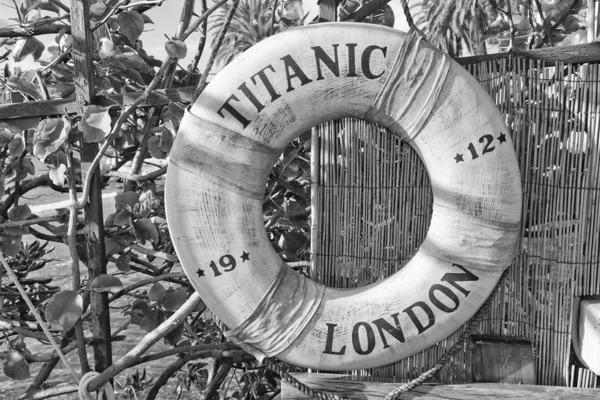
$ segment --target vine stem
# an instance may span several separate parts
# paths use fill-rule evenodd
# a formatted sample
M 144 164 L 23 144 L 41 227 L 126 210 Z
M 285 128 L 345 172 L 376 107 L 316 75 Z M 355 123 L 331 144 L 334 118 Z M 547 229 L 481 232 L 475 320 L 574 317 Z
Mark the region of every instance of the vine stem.
M 194 292 L 182 306 L 170 317 L 154 330 L 146 335 L 135 347 L 119 360 L 96 377 L 89 383 L 88 388 L 90 392 L 96 391 L 112 378 L 135 363 L 137 359 L 155 343 L 159 340 L 164 337 L 185 319 L 196 307 L 202 301 L 198 293 Z
M 0 252 L 0 261 L 9 276 L 18 289 L 22 297 L 25 301 L 40 326 L 56 352 L 75 381 L 79 382 L 79 376 L 68 362 L 45 323 L 42 319 L 41 316 L 33 304 L 22 286 L 19 282 L 17 277 L 8 264 L 3 254 Z

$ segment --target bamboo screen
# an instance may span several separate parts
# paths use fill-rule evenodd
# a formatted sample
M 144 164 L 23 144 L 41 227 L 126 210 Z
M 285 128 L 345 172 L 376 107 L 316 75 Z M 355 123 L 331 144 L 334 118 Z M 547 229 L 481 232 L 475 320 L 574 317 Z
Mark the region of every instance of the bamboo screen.
M 599 380 L 591 371 L 581 368 L 571 351 L 571 324 L 573 296 L 600 295 L 600 218 L 598 201 L 600 197 L 600 156 L 598 147 L 600 118 L 600 65 L 596 63 L 579 64 L 549 63 L 507 55 L 470 62 L 463 60 L 464 65 L 490 94 L 506 118 L 520 163 L 524 197 L 521 249 L 497 295 L 494 303 L 478 333 L 531 340 L 534 348 L 537 384 L 586 387 L 595 387 Z M 323 124 L 316 128 L 318 140 L 313 142 L 313 156 L 318 153 L 316 181 L 313 185 L 318 231 L 313 232 L 312 258 L 320 268 L 312 271 L 313 278 L 334 287 L 361 286 L 389 276 L 405 265 L 417 250 L 428 229 L 431 211 L 431 191 L 427 175 L 415 152 L 391 132 L 363 121 L 347 119 Z M 414 378 L 431 367 L 461 334 L 461 330 L 433 347 L 392 365 L 365 371 L 353 371 L 359 375 L 403 381 Z M 471 382 L 471 344 L 467 343 L 463 351 L 446 365 L 435 380 L 447 383 Z

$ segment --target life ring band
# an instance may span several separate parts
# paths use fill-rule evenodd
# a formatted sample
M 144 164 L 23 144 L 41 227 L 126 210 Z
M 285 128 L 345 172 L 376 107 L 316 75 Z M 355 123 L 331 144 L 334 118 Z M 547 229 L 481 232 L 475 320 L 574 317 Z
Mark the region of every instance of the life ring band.
M 231 330 L 226 334 L 258 357 L 273 356 L 297 366 L 334 370 L 369 368 L 398 361 L 442 340 L 463 325 L 484 302 L 512 260 L 518 242 L 521 213 L 521 186 L 517 160 L 506 125 L 491 98 L 463 68 L 414 34 L 368 24 L 338 23 L 315 25 L 289 30 L 256 44 L 216 75 L 183 119 L 171 153 L 165 191 L 167 217 L 173 243 L 187 275 L 207 305 Z M 351 116 L 384 125 L 408 141 L 418 153 L 430 177 L 433 195 L 433 210 L 430 228 L 419 250 L 405 267 L 383 281 L 355 289 L 328 288 L 291 271 L 273 250 L 264 229 L 263 208 L 266 181 L 273 165 L 289 142 L 303 131 L 324 121 Z

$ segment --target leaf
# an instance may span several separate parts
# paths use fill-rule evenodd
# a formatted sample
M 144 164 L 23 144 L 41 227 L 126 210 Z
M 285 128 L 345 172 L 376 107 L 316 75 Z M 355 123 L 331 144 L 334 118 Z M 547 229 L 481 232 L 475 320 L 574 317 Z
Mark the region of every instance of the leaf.
M 164 129 L 162 134 L 160 138 L 159 147 L 165 154 L 169 153 L 172 147 L 174 139 L 173 135 L 170 130 L 166 129 Z
M 100 49 L 98 50 L 100 58 L 103 59 L 116 56 L 117 55 L 121 53 L 120 49 L 109 39 L 107 38 L 101 38 L 100 41 Z
M 184 330 L 184 326 L 183 322 L 181 322 L 170 332 L 166 335 L 164 340 L 166 344 L 173 346 L 177 346 L 183 335 Z M 167 314 L 169 318 L 173 314 L 172 312 Z
M 22 0 L 19 4 L 19 10 L 21 14 L 21 15 L 25 16 L 30 11 L 35 9 L 40 5 L 41 1 L 42 0 Z
M 153 20 L 144 13 L 141 14 L 141 15 L 144 21 L 144 23 L 153 24 L 154 24 Z
M 99 17 L 103 15 L 107 8 L 107 6 L 103 3 L 94 3 L 94 4 L 90 6 L 90 13 L 95 16 L 97 16 Z
M 127 211 L 132 212 L 134 207 L 138 202 L 140 197 L 139 193 L 132 191 L 128 191 L 119 194 L 115 196 L 115 207 L 117 211 Z
M 33 55 L 34 60 L 38 60 L 42 54 L 45 49 L 45 45 L 40 41 L 34 37 L 26 37 L 18 39 L 16 44 L 12 51 L 12 54 L 16 62 L 22 61 L 29 55 Z
M 185 287 L 181 287 L 177 289 L 168 289 L 165 294 L 165 298 L 163 306 L 166 311 L 176 311 L 186 302 L 187 298 L 187 290 Z
M 123 76 L 133 82 L 137 83 L 141 85 L 146 85 L 146 83 L 143 78 L 141 74 L 136 70 L 132 68 L 128 67 L 123 73 Z
M 144 20 L 142 16 L 138 13 L 134 11 L 124 11 L 117 15 L 117 20 L 120 26 L 120 30 L 129 40 L 133 44 L 143 31 L 144 27 Z
M 0 128 L 6 129 L 14 133 L 20 133 L 21 131 L 33 128 L 37 126 L 42 119 L 39 117 L 34 117 L 30 118 L 17 119 L 9 120 L 5 120 L 0 122 Z
M 29 366 L 27 362 L 23 356 L 17 351 L 13 349 L 9 349 L 6 358 L 4 362 L 4 366 L 3 370 L 5 375 L 15 380 L 25 380 L 31 377 L 29 370 Z
M 23 159 L 21 165 L 22 170 L 27 172 L 30 175 L 35 175 L 35 167 L 33 163 L 32 162 L 30 157 L 27 157 Z
M 117 254 L 124 250 L 127 246 L 121 244 L 113 239 L 107 239 L 105 245 L 106 256 L 109 257 L 115 254 Z
M 288 251 L 294 254 L 303 247 L 308 240 L 305 235 L 298 231 L 293 231 L 289 232 L 284 232 L 281 236 L 278 244 L 281 249 L 285 251 Z
M 133 226 L 136 233 L 142 240 L 151 240 L 155 244 L 157 244 L 159 240 L 159 235 L 155 225 L 147 218 L 141 218 L 133 222 Z
M 166 320 L 165 314 L 162 310 L 154 309 L 147 313 L 141 323 L 139 327 L 147 332 L 151 332 Z
M 57 168 L 50 168 L 49 172 L 49 176 L 52 181 L 55 185 L 60 187 L 64 187 L 67 178 L 65 174 L 67 167 L 63 164 L 62 164 Z
M 172 40 L 165 43 L 165 49 L 169 57 L 183 59 L 187 56 L 187 48 L 184 42 L 179 40 Z
M 165 299 L 166 291 L 164 287 L 158 282 L 151 287 L 151 288 L 148 294 L 148 297 L 150 301 L 161 302 Z
M 116 263 L 115 263 L 118 269 L 123 272 L 127 272 L 131 271 L 130 265 L 131 259 L 132 258 L 128 255 L 121 255 L 121 256 L 117 258 Z
M 10 157 L 20 157 L 25 149 L 25 141 L 22 135 L 21 134 L 17 134 L 13 136 L 8 145 L 8 149 Z
M 36 100 L 42 99 L 35 86 L 30 82 L 23 78 L 19 77 L 11 77 L 7 82 L 6 86 L 12 90 L 22 93 L 31 97 Z
M 61 119 L 54 118 L 42 120 L 39 124 L 37 131 L 34 136 L 33 147 L 33 152 L 36 157 L 43 161 L 47 156 L 56 152 L 67 139 L 71 128 L 69 120 L 65 117 Z
M 133 215 L 134 214 L 129 211 L 128 211 L 122 210 L 124 211 L 120 211 L 115 214 L 113 222 L 114 226 L 122 226 L 127 224 L 130 223 L 131 219 Z
M 152 157 L 159 159 L 163 159 L 166 157 L 166 153 L 162 150 L 160 146 L 161 140 L 158 136 L 152 136 L 148 141 L 148 149 Z
M 150 306 L 148 302 L 144 300 L 135 300 L 133 304 L 131 309 L 129 313 L 132 316 L 136 316 L 145 315 L 151 310 Z
M 8 216 L 9 220 L 14 221 L 23 221 L 28 219 L 32 214 L 30 207 L 26 204 L 18 206 L 11 208 L 8 212 Z
M 97 292 L 101 293 L 106 292 L 115 293 L 122 289 L 123 285 L 121 281 L 116 277 L 110 274 L 101 274 L 94 279 L 91 285 L 91 289 Z
M 127 52 L 129 53 L 124 53 L 116 55 L 113 58 L 119 61 L 125 65 L 125 66 L 130 67 L 140 72 L 145 73 L 150 73 L 150 68 L 144 60 L 137 54 L 132 52 Z
M 167 108 L 171 119 L 175 119 L 179 123 L 183 117 L 185 113 L 185 107 L 178 103 L 171 101 L 169 101 Z
M 2 248 L 3 253 L 9 256 L 14 257 L 18 255 L 21 248 L 21 244 L 22 238 L 21 236 L 8 236 L 0 235 L 0 244 Z
M 109 113 L 109 108 L 95 105 L 92 105 L 87 107 L 82 116 L 81 123 L 84 141 L 87 143 L 97 143 L 102 141 L 111 131 L 111 119 Z
M 63 290 L 52 296 L 46 307 L 46 311 L 45 313 L 46 319 L 54 328 L 67 330 L 73 327 L 80 318 L 83 312 L 83 298 L 76 292 L 69 290 Z

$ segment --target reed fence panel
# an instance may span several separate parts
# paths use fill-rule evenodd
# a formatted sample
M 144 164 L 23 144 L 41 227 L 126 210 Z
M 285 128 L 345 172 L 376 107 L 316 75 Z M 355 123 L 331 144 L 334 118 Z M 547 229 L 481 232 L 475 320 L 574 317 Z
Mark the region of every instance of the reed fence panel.
M 507 55 L 460 60 L 465 67 L 490 94 L 503 114 L 514 143 L 520 166 L 524 199 L 520 249 L 504 282 L 500 286 L 493 305 L 480 327 L 480 333 L 530 340 L 534 348 L 537 384 L 583 387 L 597 387 L 599 378 L 579 365 L 570 351 L 573 296 L 600 295 L 600 206 L 600 156 L 598 147 L 600 138 L 600 62 L 581 63 L 530 59 L 521 55 Z M 319 157 L 313 197 L 318 202 L 316 222 L 320 228 L 313 240 L 312 260 L 319 268 L 312 271 L 314 279 L 334 287 L 352 287 L 365 285 L 385 278 L 402 268 L 415 253 L 426 234 L 430 222 L 432 198 L 428 176 L 416 153 L 394 133 L 369 123 L 354 119 L 343 119 L 322 124 L 316 128 L 318 140 L 312 154 Z M 420 353 L 391 365 L 352 373 L 375 379 L 392 377 L 399 381 L 406 381 L 433 367 L 437 360 L 461 335 L 462 328 L 445 340 Z M 471 358 L 472 344 L 466 343 L 463 350 L 441 370 L 435 380 L 446 383 L 472 382 Z

